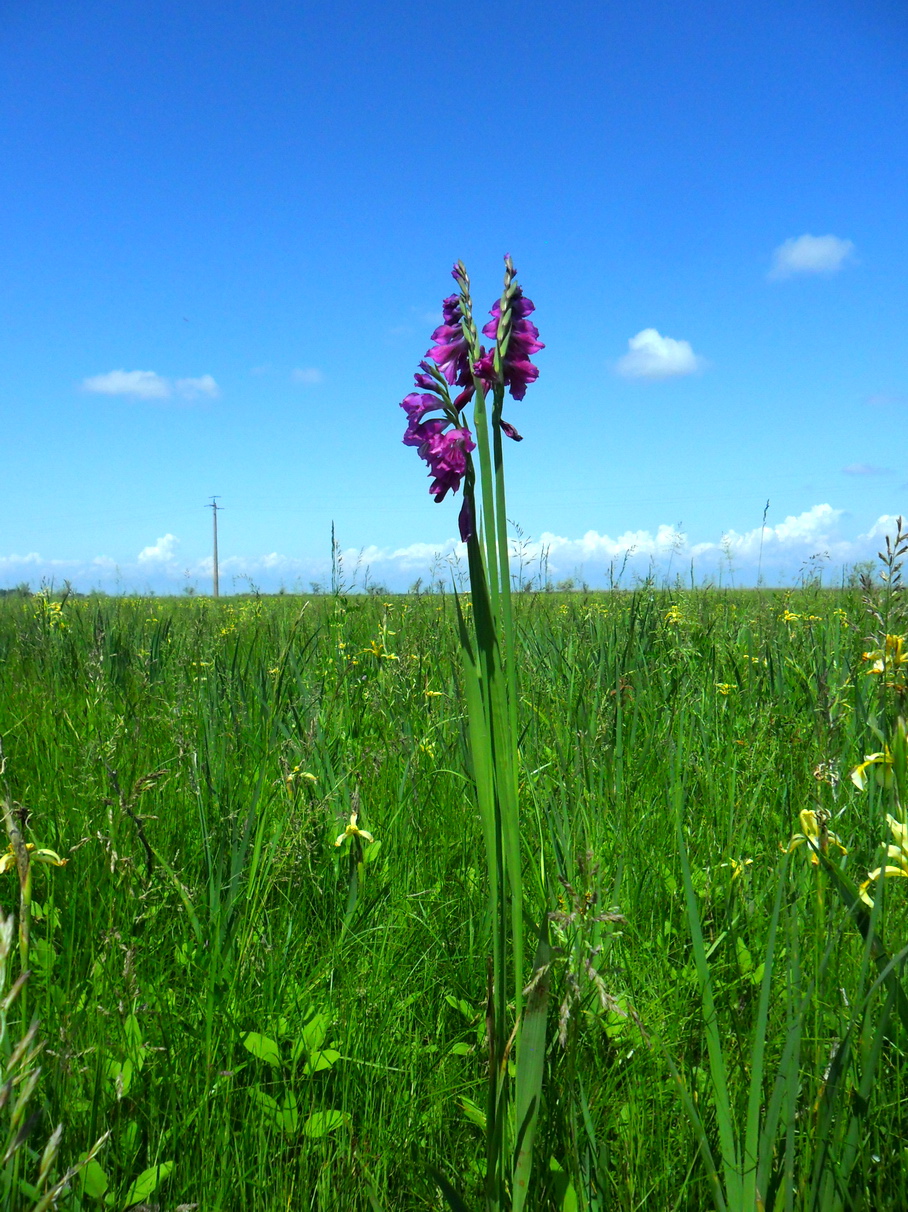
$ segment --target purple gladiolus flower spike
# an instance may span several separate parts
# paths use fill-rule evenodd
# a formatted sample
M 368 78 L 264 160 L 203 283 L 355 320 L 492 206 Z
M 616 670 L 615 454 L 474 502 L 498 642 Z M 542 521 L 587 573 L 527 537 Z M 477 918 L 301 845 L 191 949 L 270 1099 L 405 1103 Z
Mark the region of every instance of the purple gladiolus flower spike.
M 538 368 L 529 361 L 531 355 L 544 348 L 544 344 L 540 342 L 538 328 L 527 318 L 536 309 L 531 300 L 523 296 L 521 287 L 516 286 L 510 302 L 510 318 L 509 331 L 502 335 L 507 340 L 501 363 L 502 382 L 508 387 L 513 398 L 523 400 L 528 385 L 538 378 Z M 494 350 L 480 359 L 474 366 L 474 373 L 485 381 L 494 382 Z M 497 341 L 501 318 L 501 304 L 499 299 L 492 307 L 490 320 L 483 328 L 483 335 Z
M 495 343 L 487 353 L 474 326 L 469 277 L 459 261 L 451 271 L 459 291 L 442 301 L 442 322 L 432 334 L 432 343 L 414 377 L 416 388 L 400 403 L 408 418 L 403 443 L 415 447 L 428 466 L 431 478 L 430 492 L 438 503 L 450 492 L 456 492 L 470 469 L 470 453 L 477 448 L 470 431 L 463 423 L 466 410 L 478 392 L 495 389 L 493 420 L 507 437 L 515 441 L 523 440 L 514 426 L 500 419 L 502 388 L 507 387 L 515 400 L 523 399 L 528 385 L 537 379 L 538 371 L 529 358 L 543 347 L 536 327 L 529 318 L 535 308 L 516 283 L 513 264 L 506 258 L 503 301 L 495 302 L 482 333 Z M 474 534 L 474 504 L 466 498 L 458 520 L 462 539 L 467 542 Z
M 431 339 L 435 344 L 427 351 L 426 358 L 431 359 L 436 363 L 448 384 L 466 387 L 471 381 L 471 371 L 469 346 L 463 332 L 462 323 L 463 318 L 459 296 L 450 296 L 443 301 L 443 323 L 433 333 Z

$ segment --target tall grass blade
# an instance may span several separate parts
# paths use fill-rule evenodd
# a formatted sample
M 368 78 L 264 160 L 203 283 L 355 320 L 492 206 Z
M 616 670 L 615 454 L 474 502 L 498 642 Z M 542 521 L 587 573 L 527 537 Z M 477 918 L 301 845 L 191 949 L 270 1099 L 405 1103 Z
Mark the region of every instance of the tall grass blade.
M 716 1109 L 726 1198 L 731 1209 L 744 1209 L 742 1182 L 729 1095 L 727 1069 L 723 1052 L 709 966 L 683 832 L 679 801 L 677 808 L 677 835 L 688 921 L 702 1001 L 704 1031 L 707 1044 L 711 1079 Z
M 761 1206 L 767 1189 L 758 1187 L 760 1127 L 760 1114 L 763 1098 L 763 1073 L 771 994 L 774 971 L 776 940 L 783 896 L 787 889 L 787 871 L 788 861 L 786 856 L 779 874 L 770 922 L 751 1055 L 751 1070 L 743 1155 L 742 1190 L 742 1208 L 749 1209 Z
M 516 1112 L 517 1136 L 512 1195 L 512 1212 L 523 1212 L 529 1192 L 533 1150 L 541 1099 L 545 1064 L 547 1019 L 550 991 L 550 969 L 552 950 L 548 940 L 548 922 L 544 919 L 534 963 L 533 975 L 526 991 L 526 1004 L 520 1033 L 517 1057 L 516 1092 Z

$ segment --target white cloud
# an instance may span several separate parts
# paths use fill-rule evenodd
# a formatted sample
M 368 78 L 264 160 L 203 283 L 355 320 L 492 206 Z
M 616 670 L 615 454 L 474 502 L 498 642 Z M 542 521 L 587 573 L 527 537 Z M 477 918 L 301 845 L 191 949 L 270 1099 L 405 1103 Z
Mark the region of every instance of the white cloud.
M 878 539 L 887 535 L 895 535 L 898 529 L 898 524 L 902 519 L 897 515 L 888 514 L 881 515 L 865 535 L 860 536 L 860 540 L 867 540 Z
M 891 469 L 881 467 L 865 463 L 852 463 L 840 469 L 845 473 L 850 475 L 867 476 L 877 476 L 893 474 Z
M 204 397 L 215 399 L 221 394 L 216 382 L 210 374 L 195 378 L 180 378 L 173 384 L 166 378 L 151 371 L 136 370 L 127 372 L 121 369 L 83 379 L 82 388 L 93 393 L 149 400 L 159 400 L 170 399 L 175 393 L 189 402 Z
M 177 393 L 187 400 L 195 400 L 202 396 L 213 400 L 220 396 L 220 389 L 214 379 L 209 373 L 197 378 L 185 378 L 176 380 L 175 387 Z
M 171 387 L 168 380 L 151 371 L 136 370 L 127 372 L 121 369 L 83 379 L 82 386 L 84 390 L 95 393 L 116 396 L 130 396 L 141 399 L 167 399 L 171 394 Z
M 587 580 L 593 588 L 602 588 L 623 568 L 625 586 L 650 573 L 659 581 L 692 572 L 697 582 L 724 577 L 730 559 L 738 585 L 755 584 L 759 568 L 767 584 L 792 584 L 811 560 L 827 556 L 830 580 L 857 562 L 875 559 L 884 536 L 896 533 L 896 513 L 879 516 L 862 534 L 856 524 L 846 528 L 846 512 L 825 502 L 774 524 L 739 532 L 716 530 L 711 537 L 692 536 L 669 524 L 626 530 L 613 536 L 590 529 L 578 537 L 546 533 L 521 545 L 521 555 L 512 554 L 512 572 L 526 583 L 537 584 L 546 571 L 554 583 L 568 576 Z M 183 593 L 188 576 L 200 593 L 210 591 L 211 554 L 181 555 L 177 538 L 168 532 L 130 561 L 117 561 L 105 556 L 79 560 L 48 559 L 35 552 L 0 557 L 0 583 L 10 587 L 26 579 L 33 585 L 67 579 L 81 592 L 95 587 L 117 592 Z M 370 581 L 401 591 L 419 577 L 426 583 L 440 579 L 447 584 L 466 575 L 465 547 L 453 537 L 442 542 L 344 549 L 344 565 L 349 579 L 362 589 L 368 565 Z M 248 578 L 268 593 L 282 586 L 294 592 L 306 592 L 311 582 L 330 582 L 330 567 L 325 559 L 266 550 L 262 555 L 227 555 L 220 564 L 222 590 L 244 592 Z
M 829 235 L 818 237 L 808 234 L 795 238 L 789 238 L 774 250 L 772 266 L 767 276 L 771 280 L 783 279 L 800 274 L 831 274 L 840 270 L 846 262 L 853 258 L 854 246 L 852 241 Z
M 324 381 L 324 373 L 318 368 L 311 367 L 309 368 L 297 368 L 292 371 L 291 378 L 293 382 L 307 386 L 313 386 L 319 384 Z
M 138 560 L 140 564 L 166 563 L 174 558 L 176 544 L 180 541 L 172 534 L 168 533 L 164 536 L 160 537 L 154 545 L 145 547 L 138 555 Z
M 635 379 L 657 380 L 688 375 L 704 367 L 706 361 L 695 354 L 689 342 L 661 336 L 655 328 L 647 328 L 628 341 L 629 351 L 618 360 L 616 367 L 618 373 L 625 377 Z

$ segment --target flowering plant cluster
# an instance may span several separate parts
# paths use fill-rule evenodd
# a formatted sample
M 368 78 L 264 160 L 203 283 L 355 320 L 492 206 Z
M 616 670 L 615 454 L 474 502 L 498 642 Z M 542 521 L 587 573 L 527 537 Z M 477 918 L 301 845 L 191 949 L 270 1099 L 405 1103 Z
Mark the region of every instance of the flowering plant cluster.
M 416 447 L 421 458 L 428 464 L 432 480 L 429 491 L 439 503 L 450 492 L 456 492 L 466 477 L 472 489 L 472 465 L 470 456 L 477 446 L 463 413 L 473 399 L 484 411 L 485 393 L 494 393 L 493 421 L 498 431 L 518 442 L 522 438 L 515 428 L 500 417 L 505 387 L 515 400 L 523 400 L 528 385 L 538 378 L 538 369 L 529 358 L 545 346 L 538 340 L 538 330 L 529 318 L 535 307 L 516 282 L 516 273 L 509 256 L 505 258 L 505 279 L 502 297 L 494 303 L 482 334 L 493 342 L 488 350 L 481 342 L 473 319 L 469 277 L 461 261 L 451 270 L 459 291 L 442 302 L 443 322 L 432 334 L 432 343 L 414 377 L 416 389 L 400 403 L 408 418 L 403 444 Z M 466 541 L 472 532 L 472 493 L 466 494 L 460 518 L 461 537 Z
M 526 1207 L 538 1110 L 541 1102 L 551 953 L 547 919 L 540 924 L 533 974 L 528 985 L 524 965 L 524 903 L 519 808 L 516 642 L 511 597 L 502 437 L 520 441 L 519 432 L 502 417 L 506 392 L 519 401 L 539 374 L 530 357 L 544 347 L 530 318 L 535 305 L 522 294 L 510 257 L 505 258 L 504 289 L 481 333 L 491 344 L 482 344 L 473 316 L 469 277 L 461 261 L 452 270 L 458 291 L 443 301 L 443 318 L 415 376 L 415 389 L 401 402 L 408 419 L 403 443 L 414 446 L 430 468 L 430 492 L 438 503 L 464 485 L 459 534 L 467 546 L 471 598 L 455 597 L 461 647 L 472 776 L 486 850 L 492 952 L 487 1004 L 489 1051 L 485 1188 L 487 1212 L 522 1212 Z M 453 1209 L 465 1206 L 441 1176 L 436 1175 Z M 474 526 L 477 497 L 481 502 L 481 527 Z

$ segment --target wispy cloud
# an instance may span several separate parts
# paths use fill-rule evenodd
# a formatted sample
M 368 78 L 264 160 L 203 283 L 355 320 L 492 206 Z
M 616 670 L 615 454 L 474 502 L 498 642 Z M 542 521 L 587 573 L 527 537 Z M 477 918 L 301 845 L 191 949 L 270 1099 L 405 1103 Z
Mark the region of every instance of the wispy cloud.
M 169 533 L 164 536 L 158 538 L 155 544 L 142 549 L 138 556 L 138 563 L 143 564 L 165 564 L 174 559 L 175 549 L 179 541 L 175 535 Z
M 908 406 L 908 394 L 895 392 L 878 392 L 867 396 L 864 400 L 865 404 L 871 407 L 883 407 Z
M 220 390 L 215 380 L 209 373 L 200 377 L 177 379 L 174 386 L 176 393 L 183 398 L 190 401 L 202 398 L 215 399 L 220 396 Z
M 842 468 L 842 472 L 849 475 L 862 476 L 882 476 L 894 474 L 893 470 L 889 468 L 881 467 L 865 463 L 857 462 L 848 465 Z
M 616 368 L 619 374 L 629 379 L 659 380 L 689 375 L 705 367 L 705 360 L 696 355 L 688 341 L 663 336 L 654 328 L 646 328 L 628 341 L 628 352 L 617 361 Z
M 291 378 L 294 383 L 300 384 L 306 386 L 314 386 L 323 382 L 325 377 L 323 372 L 319 369 L 314 367 L 296 368 L 291 373 Z
M 128 372 L 121 369 L 83 379 L 82 387 L 85 391 L 114 396 L 126 396 L 141 399 L 167 399 L 171 394 L 171 387 L 168 381 L 152 371 L 137 370 Z
M 796 238 L 789 238 L 774 250 L 772 257 L 772 265 L 767 276 L 771 280 L 783 279 L 798 275 L 830 275 L 840 270 L 854 256 L 854 245 L 852 241 L 831 235 L 819 236 L 805 234 Z
M 120 369 L 85 378 L 82 383 L 83 390 L 97 394 L 145 400 L 167 400 L 175 396 L 189 402 L 202 398 L 215 399 L 219 397 L 220 390 L 214 378 L 209 373 L 195 378 L 179 378 L 174 383 L 153 371 L 143 370 L 126 371 Z

